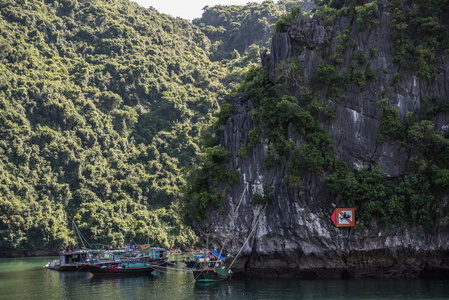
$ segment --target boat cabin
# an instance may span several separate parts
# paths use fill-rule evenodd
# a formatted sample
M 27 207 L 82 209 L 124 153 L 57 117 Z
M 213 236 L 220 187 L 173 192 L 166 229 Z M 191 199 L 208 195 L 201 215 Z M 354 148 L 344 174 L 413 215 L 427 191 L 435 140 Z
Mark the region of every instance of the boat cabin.
M 61 265 L 62 266 L 77 264 L 87 263 L 89 259 L 89 253 L 84 251 L 78 251 L 74 252 L 65 252 L 59 253 Z

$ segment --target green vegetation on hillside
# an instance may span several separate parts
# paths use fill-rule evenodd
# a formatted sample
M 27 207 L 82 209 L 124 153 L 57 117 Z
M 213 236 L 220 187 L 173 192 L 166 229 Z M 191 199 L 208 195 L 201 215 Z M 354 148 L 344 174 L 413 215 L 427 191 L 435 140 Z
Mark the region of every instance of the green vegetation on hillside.
M 395 56 L 395 61 L 399 64 L 406 70 L 414 70 L 419 78 L 429 83 L 440 76 L 437 64 L 437 59 L 440 54 L 449 52 L 449 1 L 445 0 L 441 1 L 429 1 L 417 0 L 415 6 L 410 9 L 397 0 L 391 0 L 389 4 L 389 11 L 392 16 L 392 21 L 389 25 L 393 42 L 393 49 Z
M 316 6 L 312 2 L 296 0 L 282 0 L 275 2 L 267 0 L 260 3 L 249 3 L 244 6 L 237 5 L 229 6 L 218 5 L 213 7 L 207 7 L 203 13 L 202 18 L 194 20 L 193 23 L 199 26 L 211 40 L 213 53 L 212 54 L 212 59 L 218 60 L 235 58 L 234 48 L 242 56 L 246 50 L 250 45 L 254 44 L 263 49 L 270 49 L 271 36 L 275 22 L 279 18 L 281 18 L 296 5 L 301 5 L 303 11 L 309 11 Z
M 281 0 L 277 5 L 268 0 L 262 4 L 208 8 L 202 18 L 190 23 L 184 19 L 170 17 L 126 0 L 68 0 L 54 1 L 0 0 L 0 253 L 23 252 L 38 250 L 59 249 L 74 239 L 70 220 L 75 220 L 83 233 L 90 241 L 119 246 L 128 243 L 150 243 L 165 247 L 188 247 L 197 243 L 197 237 L 182 222 L 179 199 L 185 180 L 183 169 L 188 170 L 201 161 L 214 160 L 224 152 L 219 148 L 204 151 L 203 158 L 199 136 L 206 136 L 215 121 L 215 113 L 220 106 L 219 99 L 242 81 L 246 70 L 259 64 L 261 51 L 266 47 L 271 32 L 266 29 L 274 24 L 271 11 L 277 16 L 297 1 Z M 214 169 L 212 164 L 210 171 L 216 178 L 226 178 L 232 182 L 238 180 L 235 171 Z M 205 147 L 214 144 L 213 139 L 203 138 Z M 214 15 L 227 17 L 214 24 Z
M 193 164 L 199 152 L 198 135 L 212 124 L 213 114 L 218 107 L 217 96 L 227 91 L 219 81 L 224 68 L 208 60 L 210 41 L 199 29 L 185 20 L 172 18 L 128 1 L 0 1 L 0 237 L 0 251 L 47 249 L 58 249 L 74 237 L 69 231 L 72 218 L 90 241 L 118 245 L 148 242 L 166 247 L 194 245 L 196 238 L 189 228 L 181 224 L 176 202 L 183 182 L 181 168 Z

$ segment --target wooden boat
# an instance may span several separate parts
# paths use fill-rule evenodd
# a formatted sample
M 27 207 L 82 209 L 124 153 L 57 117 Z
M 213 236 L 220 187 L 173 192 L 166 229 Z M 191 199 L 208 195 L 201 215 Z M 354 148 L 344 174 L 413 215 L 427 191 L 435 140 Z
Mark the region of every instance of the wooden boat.
M 112 250 L 88 249 L 73 251 L 63 251 L 58 253 L 59 259 L 54 260 L 46 264 L 44 268 L 61 271 L 76 271 L 84 269 L 84 264 L 89 263 L 95 265 L 104 265 L 116 261 L 143 262 L 160 265 L 168 263 L 167 250 L 159 247 L 151 247 L 148 245 L 141 245 L 138 250 L 132 250 L 124 249 Z
M 75 271 L 79 270 L 83 268 L 85 263 L 89 261 L 90 254 L 89 251 L 70 251 L 66 252 L 62 252 L 58 253 L 59 255 L 59 259 L 51 261 L 44 266 L 44 268 L 61 271 Z
M 155 265 L 153 265 L 146 263 L 133 264 L 115 263 L 110 263 L 106 265 L 97 264 L 99 265 L 87 264 L 84 265 L 87 270 L 92 273 L 93 276 L 128 276 L 143 275 L 147 275 L 151 273 L 155 269 Z
M 201 256 L 197 260 L 196 269 L 192 270 L 196 282 L 201 283 L 208 283 L 213 282 L 222 281 L 227 279 L 232 272 L 226 268 L 224 264 L 226 258 L 220 255 L 216 250 L 212 250 L 206 255 Z
M 78 234 L 73 237 L 77 240 L 77 235 L 82 245 L 82 249 L 79 244 L 77 247 L 79 249 L 74 251 L 70 242 L 68 248 L 67 246 L 67 251 L 63 251 L 58 253 L 59 259 L 51 261 L 44 266 L 44 268 L 61 271 L 76 271 L 80 270 L 84 268 L 84 264 L 94 259 L 94 257 L 98 254 L 98 250 L 91 250 L 90 245 L 81 233 L 75 223 L 72 219 L 72 225 L 73 231 Z M 86 248 L 86 244 L 89 245 L 89 248 Z M 75 248 L 75 244 L 73 247 Z
M 168 257 L 166 249 L 158 247 L 151 247 L 150 245 L 128 246 L 124 249 L 110 250 L 109 245 L 93 244 L 96 246 L 107 246 L 108 251 L 86 248 L 86 243 L 89 247 L 91 246 L 80 232 L 74 221 L 72 221 L 73 231 L 76 232 L 82 244 L 84 250 L 78 251 L 64 251 L 59 253 L 59 259 L 47 263 L 44 268 L 61 271 L 75 271 L 88 268 L 86 267 L 91 265 L 91 269 L 96 273 L 106 273 L 107 268 L 118 269 L 119 273 L 111 270 L 111 274 L 117 273 L 122 274 L 130 274 L 134 272 L 127 270 L 125 271 L 126 266 L 131 266 L 135 273 L 144 272 L 151 272 L 153 269 L 148 265 L 157 266 L 161 266 L 167 264 Z M 103 268 L 101 272 L 97 271 L 97 267 Z M 126 265 L 121 263 L 126 261 Z M 70 244 L 68 250 L 72 245 Z
M 206 256 L 206 254 L 199 258 L 197 260 L 196 268 L 192 270 L 195 279 L 197 283 L 205 283 L 203 284 L 218 282 L 225 280 L 232 274 L 231 268 L 233 264 L 257 227 L 257 225 L 261 219 L 261 213 L 265 211 L 267 204 L 266 204 L 257 216 L 257 220 L 251 231 L 240 250 L 234 258 L 232 262 L 225 267 L 224 263 L 226 259 L 221 254 L 214 250 L 210 251 Z M 238 210 L 245 194 L 247 188 L 245 187 L 237 207 L 233 213 L 233 216 L 231 222 L 231 228 L 234 228 L 235 224 L 233 224 L 238 212 Z M 227 241 L 223 241 L 222 250 Z M 208 239 L 205 245 L 209 245 Z
M 138 249 L 140 253 L 138 256 L 139 260 L 141 261 L 150 263 L 154 265 L 158 265 L 159 266 L 164 265 L 168 262 L 167 251 L 165 248 L 156 247 L 152 247 L 149 245 L 139 245 Z
M 102 250 L 98 250 L 86 249 L 87 250 L 67 251 L 63 251 L 58 253 L 59 259 L 54 260 L 46 264 L 43 268 L 60 271 L 74 271 L 83 270 L 85 264 L 90 262 L 91 264 L 101 262 L 103 263 L 112 262 L 113 260 L 109 255 L 107 251 Z

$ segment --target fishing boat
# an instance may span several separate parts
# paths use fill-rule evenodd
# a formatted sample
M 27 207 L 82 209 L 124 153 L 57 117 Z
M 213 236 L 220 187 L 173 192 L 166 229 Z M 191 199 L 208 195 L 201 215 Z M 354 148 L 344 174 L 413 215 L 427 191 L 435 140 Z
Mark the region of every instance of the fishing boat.
M 197 260 L 196 268 L 192 269 L 195 280 L 198 283 L 211 283 L 226 280 L 232 273 L 231 268 L 245 246 L 256 229 L 259 222 L 265 211 L 267 204 L 260 210 L 256 217 L 256 220 L 251 231 L 242 246 L 238 253 L 234 256 L 234 260 L 230 264 L 224 265 L 226 259 L 218 252 L 214 250 L 210 251 L 207 255 L 204 255 Z M 232 218 L 229 225 L 231 230 L 233 230 L 235 226 L 234 221 L 238 214 L 238 211 L 244 197 L 247 187 L 245 187 L 238 204 L 236 208 L 232 214 Z M 223 242 L 221 247 L 224 249 L 228 239 L 227 237 Z M 209 245 L 208 239 L 205 245 Z
M 81 233 L 75 223 L 72 219 L 72 228 L 74 233 L 76 233 L 74 236 L 75 241 L 80 241 L 78 245 L 82 244 L 82 247 L 77 246 L 70 243 L 66 250 L 58 253 L 59 259 L 54 260 L 46 264 L 43 268 L 60 271 L 77 271 L 84 268 L 84 264 L 88 262 L 93 260 L 97 255 L 99 251 L 90 249 L 90 244 L 87 241 Z M 89 248 L 86 247 L 86 243 L 89 247 Z
M 95 276 L 119 276 L 142 275 L 149 274 L 154 270 L 158 270 L 167 263 L 167 252 L 165 248 L 151 247 L 148 245 L 140 245 L 138 250 L 121 252 L 122 251 L 109 252 L 108 258 L 112 258 L 114 260 L 100 260 L 84 264 L 84 267 Z
M 167 250 L 164 248 L 156 247 L 152 247 L 149 245 L 140 245 L 133 249 L 128 246 L 125 247 L 125 249 L 121 249 L 113 250 L 105 252 L 102 256 L 99 256 L 98 262 L 107 261 L 120 261 L 124 260 L 132 262 L 146 262 L 160 265 L 162 263 L 167 262 L 168 259 L 167 254 Z
M 193 274 L 196 282 L 201 283 L 208 283 L 213 282 L 222 281 L 227 279 L 231 273 L 224 265 L 226 258 L 222 256 L 216 250 L 208 251 L 208 254 L 202 256 L 197 259 L 196 269 L 192 269 Z
M 144 275 L 148 275 L 154 270 L 156 266 L 148 263 L 129 263 L 113 262 L 115 263 L 92 265 L 94 264 L 84 264 L 85 268 L 94 276 L 127 276 Z
M 89 251 L 85 251 L 74 251 L 62 252 L 58 253 L 59 259 L 51 261 L 44 266 L 44 268 L 61 271 L 75 271 L 79 270 L 83 268 L 85 263 L 89 262 L 90 255 Z
M 149 245 L 142 245 L 138 246 L 138 248 L 139 253 L 140 252 L 138 256 L 139 260 L 160 266 L 160 265 L 164 265 L 168 262 L 167 251 L 165 248 L 156 247 L 152 247 Z

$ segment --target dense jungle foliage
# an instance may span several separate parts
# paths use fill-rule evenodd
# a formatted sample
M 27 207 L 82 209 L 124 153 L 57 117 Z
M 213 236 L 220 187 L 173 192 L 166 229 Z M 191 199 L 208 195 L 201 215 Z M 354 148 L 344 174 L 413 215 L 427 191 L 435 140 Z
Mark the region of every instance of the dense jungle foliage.
M 260 51 L 264 50 L 276 18 L 299 1 L 281 0 L 278 5 L 269 0 L 259 4 L 250 3 L 246 6 L 221 6 L 207 9 L 203 18 L 195 20 L 194 24 L 180 18 L 173 18 L 126 0 L 62 0 L 56 1 L 0 0 L 0 253 L 27 252 L 60 248 L 75 240 L 70 223 L 74 219 L 83 234 L 91 242 L 118 246 L 128 243 L 149 243 L 165 247 L 190 247 L 199 241 L 191 229 L 182 223 L 179 207 L 180 188 L 185 182 L 183 168 L 189 168 L 197 163 L 202 155 L 200 136 L 208 137 L 223 94 L 229 93 L 241 80 L 248 69 L 260 63 Z M 228 176 L 235 178 L 235 174 L 228 172 Z
M 330 100 L 338 101 L 343 99 L 350 84 L 355 84 L 362 90 L 370 82 L 377 82 L 376 72 L 370 67 L 369 59 L 377 56 L 377 49 L 370 47 L 368 51 L 359 50 L 355 41 L 351 41 L 350 35 L 352 28 L 348 26 L 342 35 L 337 37 L 336 45 L 323 50 L 321 61 L 310 82 L 305 82 L 302 77 L 302 67 L 294 57 L 278 66 L 278 73 L 270 81 L 267 69 L 255 68 L 248 72 L 244 82 L 236 89 L 248 95 L 255 107 L 251 115 L 256 127 L 250 131 L 248 144 L 241 146 L 240 157 L 246 159 L 249 151 L 255 144 L 263 142 L 271 155 L 263 163 L 263 167 L 268 168 L 285 163 L 290 174 L 285 179 L 289 186 L 303 189 L 303 175 L 313 173 L 325 182 L 329 193 L 342 205 L 356 206 L 359 228 L 374 223 L 385 226 L 410 222 L 431 228 L 444 216 L 449 213 L 445 200 L 449 192 L 449 135 L 436 130 L 431 120 L 440 112 L 448 112 L 448 98 L 423 95 L 421 100 L 424 104 L 421 110 L 414 113 L 410 112 L 401 120 L 398 109 L 389 98 L 395 96 L 392 92 L 404 77 L 403 73 L 392 74 L 389 83 L 381 92 L 383 99 L 377 103 L 381 114 L 381 121 L 376 140 L 381 145 L 386 138 L 409 156 L 406 171 L 397 178 L 388 178 L 377 165 L 357 169 L 338 159 L 332 147 L 333 143 L 328 132 L 319 125 L 331 121 L 336 116 Z M 387 10 L 393 20 L 390 25 L 390 37 L 393 46 L 394 62 L 400 71 L 414 73 L 426 84 L 432 83 L 439 78 L 440 71 L 437 62 L 446 57 L 449 51 L 449 1 L 407 1 L 389 0 Z M 379 25 L 379 10 L 377 1 L 365 0 L 320 0 L 312 13 L 324 21 L 329 30 L 335 15 L 345 16 L 355 24 L 358 32 L 372 30 Z M 220 207 L 220 197 L 227 192 L 216 187 L 214 174 L 224 174 L 213 171 L 221 161 L 209 160 L 202 164 L 193 178 L 188 181 L 188 202 L 199 204 L 201 208 L 212 204 Z M 293 7 L 290 13 L 278 19 L 275 28 L 278 32 L 285 32 L 297 16 L 302 14 L 300 7 Z M 204 216 L 191 204 L 189 217 L 193 220 L 201 220 Z M 347 50 L 350 54 L 350 68 L 342 71 L 343 55 Z M 256 202 L 269 203 L 270 187 L 265 187 L 263 197 Z M 230 105 L 223 104 L 217 116 L 227 116 L 230 112 Z M 289 129 L 299 136 L 301 141 L 299 145 L 288 137 Z M 218 118 L 215 129 L 219 131 L 227 118 Z M 222 149 L 222 157 L 228 154 Z
M 224 6 L 220 5 L 212 7 L 205 6 L 203 13 L 202 18 L 194 20 L 193 23 L 199 26 L 211 41 L 212 46 L 212 59 L 216 60 L 227 59 L 232 59 L 239 55 L 243 55 L 250 45 L 256 45 L 261 48 L 270 49 L 270 37 L 272 33 L 274 22 L 281 18 L 290 11 L 293 6 L 300 4 L 303 11 L 311 11 L 316 5 L 312 2 L 307 0 L 300 2 L 293 0 L 280 0 L 277 2 L 265 1 L 260 4 L 256 3 L 249 3 L 244 6 Z

